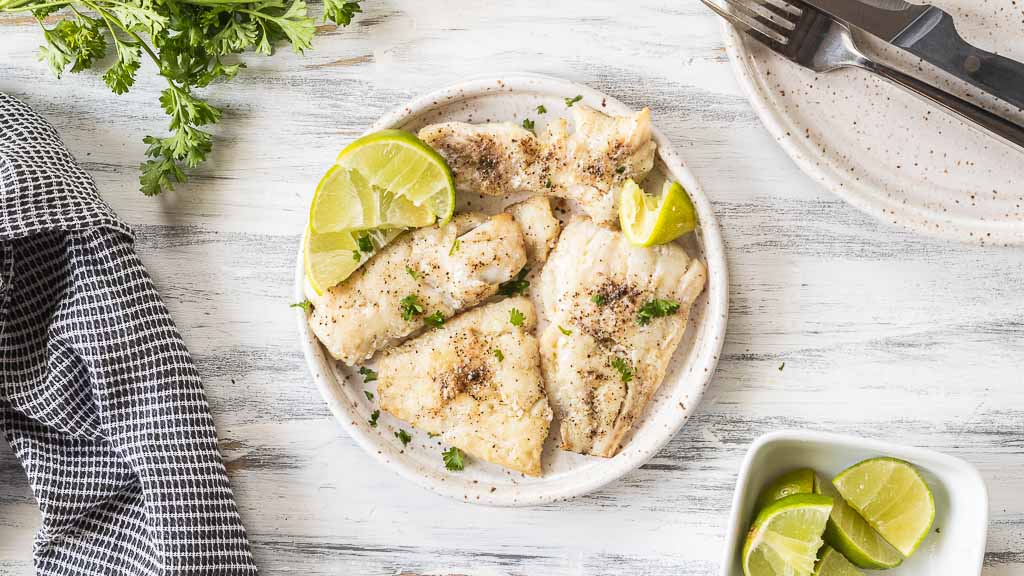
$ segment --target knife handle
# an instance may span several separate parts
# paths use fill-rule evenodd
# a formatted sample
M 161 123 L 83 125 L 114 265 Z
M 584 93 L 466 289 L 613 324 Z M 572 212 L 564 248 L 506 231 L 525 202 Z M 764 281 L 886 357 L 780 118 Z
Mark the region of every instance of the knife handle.
M 961 117 L 979 126 L 1024 150 L 1024 127 L 991 112 L 974 104 L 908 75 L 873 61 L 863 61 L 860 66 L 877 74 L 896 84 L 916 93 Z

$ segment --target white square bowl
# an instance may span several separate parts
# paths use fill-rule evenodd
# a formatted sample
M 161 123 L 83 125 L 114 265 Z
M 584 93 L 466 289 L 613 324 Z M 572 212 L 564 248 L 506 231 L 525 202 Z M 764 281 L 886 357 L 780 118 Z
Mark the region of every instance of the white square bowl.
M 929 450 L 855 437 L 808 431 L 779 431 L 762 436 L 749 448 L 738 477 L 722 563 L 721 576 L 743 576 L 740 557 L 746 534 L 753 519 L 755 501 L 760 490 L 779 475 L 796 468 L 811 467 L 829 480 L 849 466 L 866 459 L 881 456 L 895 457 L 912 463 L 920 470 L 934 495 L 936 514 L 932 530 L 915 553 L 900 566 L 883 573 L 893 576 L 969 576 L 981 574 L 987 535 L 988 511 L 988 495 L 983 479 L 974 467 L 961 459 Z

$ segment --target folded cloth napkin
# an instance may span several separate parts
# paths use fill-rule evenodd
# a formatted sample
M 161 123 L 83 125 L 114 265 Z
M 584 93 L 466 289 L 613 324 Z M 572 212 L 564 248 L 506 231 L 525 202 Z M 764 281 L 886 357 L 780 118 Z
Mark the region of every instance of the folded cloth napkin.
M 132 232 L 99 197 L 93 181 L 75 162 L 52 127 L 21 102 L 0 93 L 0 427 L 26 471 L 42 516 L 33 551 L 38 575 L 232 575 L 257 573 L 218 448 L 214 425 L 197 370 L 161 299 L 134 251 Z

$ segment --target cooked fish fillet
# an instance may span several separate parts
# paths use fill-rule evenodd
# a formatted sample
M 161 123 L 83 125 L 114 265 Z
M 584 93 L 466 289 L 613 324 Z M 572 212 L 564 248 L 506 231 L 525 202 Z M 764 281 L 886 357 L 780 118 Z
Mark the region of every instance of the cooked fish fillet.
M 508 207 L 506 211 L 513 215 L 515 219 L 522 229 L 526 245 L 527 259 L 531 267 L 536 267 L 544 263 L 557 242 L 561 224 L 552 212 L 550 199 L 543 196 L 533 196 L 526 200 Z
M 610 116 L 578 103 L 571 109 L 576 130 L 570 135 L 566 119 L 553 121 L 540 137 L 512 123 L 482 124 L 478 125 L 452 122 L 427 126 L 419 132 L 419 137 L 443 155 L 452 169 L 459 189 L 489 195 L 497 195 L 527 191 L 572 199 L 596 222 L 607 225 L 616 221 L 616 191 L 626 178 L 641 181 L 653 167 L 656 145 L 652 140 L 650 113 L 647 108 L 628 116 Z
M 429 433 L 442 435 L 443 440 L 476 457 L 534 476 L 541 474 L 541 456 L 552 416 L 541 376 L 538 344 L 532 333 L 536 323 L 534 307 L 527 298 L 516 297 L 479 307 L 458 316 L 444 325 L 385 353 L 378 367 L 378 397 L 381 409 Z M 509 319 L 514 308 L 524 316 L 520 326 L 513 325 Z
M 705 286 L 706 270 L 700 261 L 690 258 L 680 246 L 672 244 L 646 248 L 632 246 L 621 233 L 597 226 L 588 220 L 577 220 L 566 226 L 541 275 L 540 288 L 549 325 L 541 337 L 542 364 L 550 402 L 559 421 L 563 449 L 606 457 L 615 456 L 624 436 L 639 417 L 664 378 L 669 361 L 685 332 L 690 308 Z M 680 304 L 676 312 L 652 319 L 644 326 L 637 321 L 642 308 L 656 299 Z
M 476 214 L 460 215 L 447 225 L 427 227 L 404 234 L 385 247 L 347 280 L 328 290 L 320 298 L 307 287 L 307 294 L 314 306 L 309 321 L 311 328 L 332 356 L 350 365 L 366 359 L 376 351 L 392 345 L 421 328 L 425 317 L 438 312 L 447 319 L 459 311 L 477 305 L 497 291 L 500 283 L 512 278 L 526 265 L 526 248 L 522 230 L 510 214 L 504 213 L 489 218 Z M 413 297 L 418 308 L 410 305 Z

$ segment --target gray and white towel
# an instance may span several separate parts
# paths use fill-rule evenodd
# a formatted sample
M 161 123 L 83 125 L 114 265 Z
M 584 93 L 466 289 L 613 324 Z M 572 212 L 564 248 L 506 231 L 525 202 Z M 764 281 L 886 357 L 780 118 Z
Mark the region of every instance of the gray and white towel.
M 219 451 L 214 425 L 197 370 L 151 280 L 134 251 L 132 232 L 100 198 L 91 177 L 76 164 L 52 127 L 20 101 L 0 93 L 0 428 L 24 467 L 43 519 L 33 550 L 37 572 L 42 575 L 232 575 L 257 573 Z

